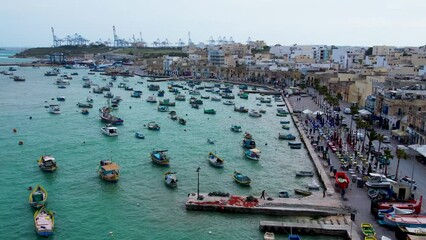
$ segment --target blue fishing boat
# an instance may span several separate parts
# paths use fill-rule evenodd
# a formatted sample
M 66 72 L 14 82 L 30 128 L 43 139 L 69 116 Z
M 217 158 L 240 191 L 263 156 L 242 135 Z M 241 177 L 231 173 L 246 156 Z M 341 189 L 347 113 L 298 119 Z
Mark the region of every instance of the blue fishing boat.
M 248 176 L 244 175 L 239 172 L 234 170 L 234 172 L 233 177 L 236 182 L 244 186 L 249 186 L 251 182 L 251 180 Z
M 154 150 L 150 153 L 151 159 L 152 161 L 157 164 L 163 166 L 169 166 L 169 158 L 166 153 L 169 150 Z
M 298 235 L 296 235 L 292 234 L 288 236 L 288 240 L 301 240 L 301 237 Z
M 290 128 L 288 125 L 284 124 L 283 126 L 282 124 L 282 128 L 286 130 L 289 130 Z
M 144 134 L 141 132 L 136 132 L 135 135 L 136 138 L 143 139 L 145 138 Z
M 152 121 L 154 122 L 150 122 L 147 124 L 147 128 L 150 130 L 154 130 L 156 131 L 160 130 L 160 127 L 156 122 Z
M 232 125 L 231 127 L 231 131 L 237 132 L 241 132 L 242 131 L 241 126 L 237 125 Z
M 216 114 L 216 111 L 213 109 L 204 109 L 204 113 L 207 114 Z
M 54 216 L 52 212 L 42 207 L 41 209 L 36 211 L 34 215 L 34 219 L 35 229 L 37 233 L 38 234 L 42 236 L 47 237 L 53 235 L 54 229 Z
M 256 144 L 254 140 L 250 139 L 243 139 L 243 142 L 242 146 L 247 149 L 251 149 L 256 148 Z
M 284 120 L 279 122 L 281 123 L 279 124 L 288 124 L 291 122 L 288 120 Z
M 131 93 L 131 97 L 137 98 L 141 98 L 141 93 L 134 91 Z
M 283 140 L 295 140 L 296 138 L 293 134 L 289 133 L 291 134 L 283 134 L 279 133 L 278 139 Z
M 302 145 L 302 143 L 300 142 L 289 142 L 288 145 L 289 145 L 291 149 L 301 149 Z
M 158 109 L 156 109 L 160 112 L 168 112 L 169 111 L 169 107 L 167 106 L 160 106 L 162 105 L 158 106 Z
M 209 152 L 208 156 L 209 162 L 212 166 L 220 168 L 223 168 L 224 164 L 224 160 L 219 157 L 215 154 L 211 152 Z
M 249 149 L 244 151 L 245 157 L 251 160 L 258 161 L 260 160 L 260 155 L 258 150 L 256 149 Z
M 165 91 L 163 90 L 159 90 L 157 94 L 158 97 L 164 97 Z

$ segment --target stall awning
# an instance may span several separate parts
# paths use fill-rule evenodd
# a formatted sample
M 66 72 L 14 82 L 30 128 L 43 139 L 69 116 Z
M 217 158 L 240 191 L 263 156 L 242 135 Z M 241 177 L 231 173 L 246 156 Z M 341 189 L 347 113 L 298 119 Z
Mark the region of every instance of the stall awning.
M 422 145 L 422 146 L 416 149 L 417 152 L 425 157 L 426 157 L 426 145 Z
M 391 131 L 393 135 L 396 135 L 400 137 L 408 137 L 408 133 L 404 131 L 399 130 L 397 129 L 398 130 L 393 130 Z
M 369 115 L 373 114 L 369 111 L 364 109 L 362 109 L 358 111 L 360 113 L 358 114 L 365 115 Z

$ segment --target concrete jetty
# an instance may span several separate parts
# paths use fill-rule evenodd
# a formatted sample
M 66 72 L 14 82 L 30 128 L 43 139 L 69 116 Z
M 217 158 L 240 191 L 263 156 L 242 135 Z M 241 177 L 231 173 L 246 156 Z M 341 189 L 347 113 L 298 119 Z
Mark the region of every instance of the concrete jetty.
M 271 221 L 261 221 L 258 228 L 262 231 L 274 232 L 275 233 L 284 233 L 288 234 L 292 233 L 296 234 L 313 235 L 322 235 L 341 236 L 347 239 L 353 239 L 355 240 L 362 239 L 356 230 L 356 227 L 349 217 L 345 216 L 330 216 L 332 217 L 319 218 L 315 218 L 315 219 L 303 217 L 296 218 L 292 218 L 292 221 L 283 222 Z
M 313 196 L 297 198 L 278 198 L 264 199 L 256 198 L 252 201 L 248 201 L 246 196 L 230 195 L 229 197 L 209 196 L 205 193 L 200 193 L 202 199 L 198 199 L 196 193 L 190 193 L 185 204 L 187 210 L 215 211 L 222 212 L 232 212 L 245 213 L 286 216 L 328 216 L 350 214 L 349 210 L 343 207 L 340 202 L 329 198 L 319 198 L 319 196 Z

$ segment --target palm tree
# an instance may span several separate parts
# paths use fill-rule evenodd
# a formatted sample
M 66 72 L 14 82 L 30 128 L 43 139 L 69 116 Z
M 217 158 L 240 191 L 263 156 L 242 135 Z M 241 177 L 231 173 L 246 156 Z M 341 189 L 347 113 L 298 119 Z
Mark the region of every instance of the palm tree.
M 373 141 L 378 139 L 377 136 L 378 138 L 378 133 L 373 130 L 369 132 L 368 137 L 369 141 L 368 146 L 368 158 L 366 159 L 370 159 L 371 150 L 372 144 L 373 146 Z
M 364 151 L 365 141 L 367 135 L 367 131 L 370 127 L 371 126 L 370 122 L 366 121 L 363 121 L 364 136 L 362 146 L 362 151 Z
M 384 135 L 382 134 L 377 134 L 377 140 L 379 141 L 378 152 L 381 153 L 381 145 L 384 140 Z
M 382 152 L 384 152 L 384 157 L 386 161 L 387 159 L 389 161 L 393 159 L 395 157 L 392 154 L 390 149 L 386 149 Z M 388 167 L 387 167 L 388 165 L 387 160 L 385 163 L 385 175 L 387 175 L 387 171 Z
M 352 131 L 353 115 L 356 114 L 357 114 L 359 109 L 357 105 L 352 106 L 350 107 L 351 111 L 351 120 L 350 129 L 349 129 L 350 131 L 349 136 L 351 140 L 352 135 Z
M 408 155 L 405 151 L 405 150 L 398 148 L 396 150 L 396 155 L 398 162 L 397 161 L 397 166 L 396 171 L 395 178 L 398 179 L 398 174 L 400 161 L 401 157 L 403 159 L 407 159 Z

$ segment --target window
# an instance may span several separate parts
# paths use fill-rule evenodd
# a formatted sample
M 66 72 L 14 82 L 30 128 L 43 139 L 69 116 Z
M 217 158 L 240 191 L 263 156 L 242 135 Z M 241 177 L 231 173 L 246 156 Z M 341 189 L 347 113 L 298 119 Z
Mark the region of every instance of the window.
M 421 111 L 421 107 L 420 108 L 419 106 L 418 111 Z

